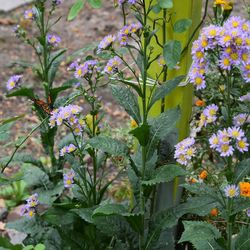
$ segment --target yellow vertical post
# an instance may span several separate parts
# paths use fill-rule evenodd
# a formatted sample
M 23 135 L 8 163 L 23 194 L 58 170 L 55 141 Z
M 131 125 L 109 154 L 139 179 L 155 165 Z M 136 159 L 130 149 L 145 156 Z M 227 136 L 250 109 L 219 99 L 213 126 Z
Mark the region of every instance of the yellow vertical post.
M 191 36 L 201 20 L 202 0 L 173 0 L 173 8 L 167 10 L 167 16 L 171 15 L 171 19 L 165 25 L 165 32 L 163 29 L 164 26 L 162 21 L 157 22 L 156 29 L 158 30 L 156 34 L 160 43 L 171 40 L 176 40 L 180 41 L 183 49 L 187 44 Z M 157 117 L 162 111 L 162 106 L 164 106 L 164 110 L 179 106 L 181 110 L 181 117 L 177 126 L 178 134 L 178 140 L 181 140 L 188 136 L 189 132 L 189 122 L 192 110 L 193 87 L 190 85 L 178 87 L 169 95 L 165 97 L 164 104 L 162 101 L 158 101 L 152 108 L 149 115 L 151 117 Z M 158 211 L 171 207 L 179 203 L 181 198 L 182 190 L 179 186 L 180 179 L 176 178 L 174 181 L 164 184 L 159 185 L 157 188 L 155 210 Z M 180 69 L 167 70 L 167 80 L 172 79 L 180 75 L 187 75 L 192 59 L 191 60 L 190 46 L 187 51 L 183 55 L 178 65 Z M 173 30 L 174 23 L 181 19 L 192 19 L 192 26 L 186 31 L 182 33 L 175 33 Z M 152 80 L 163 70 L 156 60 L 149 69 L 148 75 Z M 151 45 L 154 49 L 152 57 L 153 58 L 159 54 L 163 54 L 163 49 L 157 43 L 156 39 L 154 37 L 151 41 Z M 164 14 L 162 9 L 158 14 L 151 12 L 148 22 L 152 27 L 155 19 L 162 18 Z M 163 231 L 160 237 L 165 240 L 176 234 L 176 228 Z M 148 87 L 147 93 L 150 93 L 150 87 Z M 149 4 L 150 0 L 146 0 L 146 3 Z M 159 0 L 154 0 L 155 4 Z M 162 76 L 160 81 L 164 80 Z

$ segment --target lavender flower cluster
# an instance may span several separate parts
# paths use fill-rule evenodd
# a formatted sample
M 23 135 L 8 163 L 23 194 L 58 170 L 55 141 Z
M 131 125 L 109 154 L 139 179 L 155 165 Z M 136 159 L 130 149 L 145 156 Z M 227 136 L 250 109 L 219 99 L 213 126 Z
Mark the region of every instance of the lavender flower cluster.
M 59 126 L 64 122 L 66 122 L 70 125 L 75 127 L 73 128 L 78 128 L 81 130 L 83 125 L 83 121 L 80 119 L 78 119 L 78 116 L 82 110 L 82 109 L 80 106 L 76 105 L 71 105 L 70 103 L 70 105 L 63 107 L 58 108 L 60 109 L 56 109 L 51 112 L 51 116 L 49 120 L 49 124 L 51 128 L 55 127 L 56 125 Z
M 72 169 L 70 170 L 66 173 L 63 175 L 64 183 L 64 187 L 67 188 L 71 188 L 73 186 L 74 182 L 75 173 Z
M 218 106 L 214 104 L 210 104 L 212 105 L 209 105 L 205 108 L 200 117 L 199 125 L 199 129 L 200 128 L 204 126 L 206 127 L 208 123 L 214 123 L 217 119 L 217 118 L 216 114 L 218 110 Z
M 195 139 L 191 137 L 188 137 L 180 142 L 176 145 L 175 146 L 175 152 L 174 157 L 178 163 L 179 163 L 186 166 L 189 164 L 192 158 L 195 154 L 196 149 L 195 149 L 194 145 L 195 143 Z
M 47 37 L 47 41 L 49 45 L 53 47 L 57 47 L 61 41 L 61 38 L 58 36 L 53 34 L 52 36 L 52 34 L 48 34 Z
M 96 60 L 88 60 L 81 64 L 80 61 L 81 60 L 76 60 L 69 65 L 68 70 L 74 70 L 74 76 L 78 79 L 86 77 L 93 73 L 93 72 L 95 68 L 98 72 L 100 70 L 98 66 L 97 68 L 98 61 Z
M 136 0 L 118 0 L 118 5 L 120 6 L 126 3 L 131 4 L 132 5 L 136 3 Z
M 218 57 L 218 63 L 221 70 L 230 70 L 234 67 L 240 69 L 242 75 L 245 81 L 248 83 L 250 82 L 250 59 L 249 55 L 250 51 L 250 21 L 243 19 L 239 17 L 232 16 L 225 22 L 223 26 L 210 25 L 210 26 L 204 28 L 201 32 L 199 39 L 194 42 L 192 49 L 193 64 L 190 70 L 189 76 L 192 82 L 195 86 L 197 90 L 206 88 L 206 72 L 208 68 L 210 62 L 207 56 L 209 54 L 213 54 Z M 219 50 L 219 55 L 216 55 L 215 51 Z
M 70 144 L 67 146 L 63 146 L 65 147 L 61 148 L 60 152 L 60 156 L 63 156 L 67 153 L 71 153 L 75 151 L 76 150 L 76 146 L 74 144 Z
M 209 139 L 210 148 L 214 149 L 218 152 L 219 152 L 221 157 L 227 157 L 232 156 L 235 149 L 242 153 L 249 151 L 248 150 L 249 142 L 248 144 L 247 139 L 243 130 L 238 127 L 230 127 L 226 129 L 220 130 L 215 134 L 212 135 Z
M 23 76 L 21 75 L 14 75 L 12 76 L 11 76 L 7 82 L 6 87 L 8 91 L 9 91 L 17 87 L 19 83 L 20 83 Z
M 36 212 L 37 205 L 39 204 L 38 198 L 38 194 L 36 193 L 32 195 L 26 200 L 26 204 L 22 207 L 21 212 L 21 216 L 25 216 L 29 218 L 35 217 L 34 216 Z
M 121 63 L 122 65 L 122 61 L 118 56 L 114 56 L 116 57 L 110 59 L 104 69 L 104 72 L 108 74 L 113 74 L 118 71 L 118 67 Z

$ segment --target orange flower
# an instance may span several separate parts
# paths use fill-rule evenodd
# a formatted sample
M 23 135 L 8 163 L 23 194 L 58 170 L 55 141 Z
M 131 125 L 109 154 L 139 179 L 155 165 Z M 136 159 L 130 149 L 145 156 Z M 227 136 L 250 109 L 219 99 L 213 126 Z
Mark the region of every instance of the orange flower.
M 194 178 L 190 178 L 189 181 L 190 184 L 196 183 L 198 181 Z
M 239 184 L 240 190 L 240 194 L 241 196 L 250 197 L 250 183 L 248 182 L 240 182 Z
M 202 100 L 197 100 L 195 103 L 196 106 L 201 107 L 205 106 L 205 102 Z
M 206 179 L 208 175 L 208 172 L 205 170 L 204 170 L 200 173 L 199 177 L 202 179 Z
M 217 208 L 213 208 L 212 210 L 211 208 L 210 215 L 214 217 L 218 216 L 218 209 Z

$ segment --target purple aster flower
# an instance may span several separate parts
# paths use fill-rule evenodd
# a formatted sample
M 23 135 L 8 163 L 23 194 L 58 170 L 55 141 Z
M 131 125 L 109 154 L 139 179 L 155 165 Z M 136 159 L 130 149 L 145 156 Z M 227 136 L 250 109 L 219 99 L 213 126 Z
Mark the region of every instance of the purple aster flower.
M 231 138 L 239 140 L 246 135 L 244 133 L 239 127 L 229 127 L 228 129 L 228 133 Z
M 34 20 L 35 18 L 35 14 L 33 10 L 34 9 L 28 9 L 30 10 L 26 10 L 24 13 L 24 17 L 25 19 Z
M 73 132 L 75 135 L 81 135 L 82 133 L 82 128 L 80 124 L 78 124 L 78 125 L 74 127 Z
M 66 146 L 64 147 L 61 149 L 60 150 L 59 156 L 60 154 L 60 156 L 64 156 L 67 152 L 67 147 Z
M 98 48 L 97 52 L 99 53 L 102 51 L 100 50 L 105 50 L 107 48 L 112 45 L 112 43 L 116 40 L 116 36 L 112 35 L 108 35 L 104 37 L 98 46 Z
M 122 60 L 117 56 L 113 57 L 115 58 L 110 59 L 104 69 L 104 72 L 108 74 L 112 74 L 118 71 L 118 67 L 122 62 Z
M 210 148 L 215 149 L 217 149 L 219 145 L 220 141 L 219 142 L 219 138 L 217 134 L 213 134 L 209 139 Z
M 35 209 L 30 207 L 26 204 L 27 205 L 25 205 L 21 208 L 20 215 L 22 216 L 26 216 L 28 218 L 33 218 L 35 215 L 36 211 Z
M 248 152 L 249 144 L 247 141 L 247 139 L 248 138 L 244 137 L 236 141 L 236 147 L 241 153 Z
M 230 144 L 226 143 L 222 143 L 218 146 L 217 150 L 220 154 L 220 156 L 224 157 L 228 157 L 233 155 L 234 150 L 232 146 Z
M 53 0 L 53 4 L 57 6 L 61 4 L 62 2 L 62 0 Z
M 26 200 L 28 206 L 33 208 L 37 206 L 39 203 L 38 198 L 38 194 L 36 193 L 32 195 Z
M 228 185 L 224 188 L 225 196 L 229 198 L 233 198 L 238 196 L 239 194 L 239 189 L 236 185 L 232 184 L 234 185 Z
M 59 36 L 55 35 L 48 34 L 47 36 L 47 40 L 48 44 L 50 44 L 52 46 L 58 46 L 61 41 L 61 38 Z
M 7 82 L 7 86 L 6 84 L 7 90 L 11 91 L 9 90 L 11 90 L 18 86 L 18 85 L 20 82 L 23 76 L 21 75 L 15 75 L 11 77 L 10 78 Z
M 75 151 L 77 149 L 75 145 L 73 144 L 71 144 L 67 146 L 66 151 L 67 153 L 71 153 Z
M 212 123 L 217 120 L 216 114 L 218 110 L 218 106 L 214 104 L 212 104 L 208 106 L 204 109 L 203 114 L 204 114 L 206 118 L 205 121 L 205 125 L 204 123 L 205 127 L 208 123 Z
M 233 124 L 236 126 L 241 126 L 245 124 L 247 122 L 248 114 L 244 113 L 243 113 L 236 115 L 233 119 Z
M 242 102 L 250 102 L 250 92 L 247 93 L 247 94 L 240 97 L 239 100 Z
M 75 172 L 72 170 L 69 171 L 63 175 L 64 183 L 64 187 L 67 188 L 71 188 L 73 186 L 74 182 Z
M 250 216 L 250 208 L 248 208 L 246 213 L 249 218 Z
M 69 71 L 72 70 L 76 70 L 76 69 L 79 65 L 79 59 L 78 59 L 74 61 L 68 66 L 67 70 Z
M 196 149 L 192 146 L 196 143 L 195 142 L 194 138 L 190 137 L 188 137 L 180 142 L 176 145 L 175 146 L 175 153 L 174 157 L 178 163 L 182 164 L 183 165 L 187 166 L 190 162 L 192 158 L 195 154 Z

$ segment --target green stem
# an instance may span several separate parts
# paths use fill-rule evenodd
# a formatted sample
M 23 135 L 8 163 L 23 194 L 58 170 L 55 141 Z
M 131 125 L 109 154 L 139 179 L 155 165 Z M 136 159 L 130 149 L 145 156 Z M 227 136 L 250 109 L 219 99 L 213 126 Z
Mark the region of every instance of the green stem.
M 227 222 L 227 250 L 231 250 L 232 244 L 232 236 L 233 222 L 231 220 L 231 215 L 230 217 L 231 213 L 232 205 L 232 201 L 229 197 L 228 200 L 228 207 L 227 211 L 228 209 L 227 213 L 228 211 Z
M 163 9 L 163 24 L 162 28 L 163 32 L 163 46 L 165 45 L 167 37 L 166 34 L 167 36 L 166 31 L 166 18 L 167 10 L 165 9 Z M 161 113 L 163 113 L 165 109 L 165 98 L 166 97 L 162 98 L 161 103 Z M 167 79 L 167 67 L 164 71 L 163 76 L 163 81 L 164 83 Z

